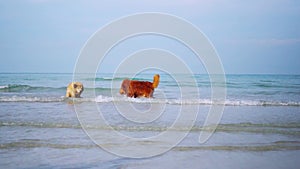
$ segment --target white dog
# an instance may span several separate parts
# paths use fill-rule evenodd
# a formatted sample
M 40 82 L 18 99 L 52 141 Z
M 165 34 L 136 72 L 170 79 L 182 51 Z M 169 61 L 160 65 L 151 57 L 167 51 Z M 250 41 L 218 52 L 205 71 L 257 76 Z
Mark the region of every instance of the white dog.
M 72 97 L 79 98 L 84 89 L 83 84 L 79 82 L 73 82 L 69 84 L 67 88 L 66 95 L 66 97 Z

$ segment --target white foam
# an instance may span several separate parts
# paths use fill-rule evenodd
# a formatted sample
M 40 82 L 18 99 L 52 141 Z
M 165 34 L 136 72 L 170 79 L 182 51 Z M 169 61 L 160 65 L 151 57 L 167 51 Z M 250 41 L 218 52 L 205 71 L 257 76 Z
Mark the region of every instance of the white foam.
M 7 85 L 3 86 L 0 86 L 0 89 L 4 89 L 10 87 Z
M 290 101 L 291 102 L 270 101 L 248 100 L 225 100 L 225 102 L 217 101 L 213 101 L 209 99 L 171 99 L 149 98 L 131 98 L 124 96 L 119 96 L 113 97 L 100 95 L 95 98 L 76 98 L 75 101 L 78 102 L 95 102 L 100 103 L 123 102 L 133 103 L 148 104 L 146 103 L 154 104 L 158 104 L 181 105 L 214 105 L 237 106 L 300 106 L 300 102 Z M 70 99 L 63 96 L 59 97 L 47 97 L 27 96 L 0 96 L 0 102 L 60 102 L 67 101 Z
M 111 97 L 99 95 L 95 100 L 99 103 L 116 102 L 123 102 L 144 103 L 153 103 L 160 104 L 181 105 L 215 105 L 236 106 L 300 106 L 300 102 L 292 102 L 268 101 L 248 100 L 233 100 L 217 101 L 213 101 L 209 99 L 172 99 L 146 98 L 130 98 L 123 96 L 125 97 Z
M 95 101 L 101 103 L 113 102 L 114 100 L 114 98 L 112 97 L 104 96 L 100 95 L 96 97 Z
M 19 96 L 1 96 L 0 98 L 0 102 L 60 102 L 64 100 L 63 98 L 51 97 L 35 97 Z

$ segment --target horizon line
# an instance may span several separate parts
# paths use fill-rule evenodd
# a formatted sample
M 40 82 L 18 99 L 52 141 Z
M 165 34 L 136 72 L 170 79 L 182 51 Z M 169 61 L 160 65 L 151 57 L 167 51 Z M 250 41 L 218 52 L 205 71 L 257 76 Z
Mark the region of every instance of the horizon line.
M 300 75 L 299 73 L 224 73 L 224 75 Z M 74 74 L 74 72 L 0 72 L 0 74 Z M 79 73 L 82 74 L 114 74 L 114 72 L 97 72 L 95 73 Z M 198 72 L 200 73 L 194 73 L 192 74 L 208 75 L 207 73 L 202 73 Z M 132 74 L 130 73 L 118 73 L 121 74 Z M 187 74 L 185 73 L 174 73 L 177 74 Z M 149 73 L 144 73 L 147 74 L 151 74 Z M 216 75 L 221 75 L 219 74 L 218 74 Z

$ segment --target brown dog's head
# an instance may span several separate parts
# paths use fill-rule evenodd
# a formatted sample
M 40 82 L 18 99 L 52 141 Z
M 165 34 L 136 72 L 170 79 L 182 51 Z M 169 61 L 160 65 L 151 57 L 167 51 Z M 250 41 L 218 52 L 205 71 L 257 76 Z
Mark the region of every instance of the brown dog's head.
M 121 86 L 119 93 L 122 94 L 126 94 L 128 91 L 130 80 L 128 79 L 124 79 Z

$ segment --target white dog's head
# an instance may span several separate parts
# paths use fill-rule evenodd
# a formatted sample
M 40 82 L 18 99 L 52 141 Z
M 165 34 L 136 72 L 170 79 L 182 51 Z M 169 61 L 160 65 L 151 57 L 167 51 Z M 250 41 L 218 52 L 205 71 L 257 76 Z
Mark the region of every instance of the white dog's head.
M 80 97 L 81 93 L 83 92 L 84 88 L 82 84 L 83 83 L 78 82 L 74 82 L 76 83 L 73 83 L 73 89 L 74 87 L 76 97 Z

